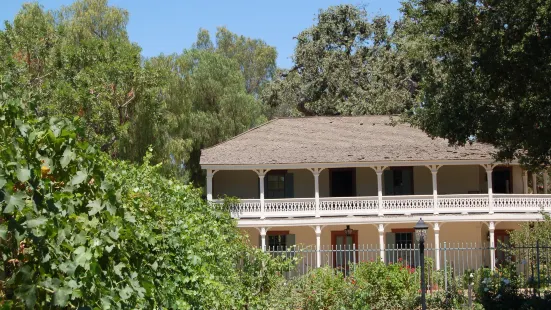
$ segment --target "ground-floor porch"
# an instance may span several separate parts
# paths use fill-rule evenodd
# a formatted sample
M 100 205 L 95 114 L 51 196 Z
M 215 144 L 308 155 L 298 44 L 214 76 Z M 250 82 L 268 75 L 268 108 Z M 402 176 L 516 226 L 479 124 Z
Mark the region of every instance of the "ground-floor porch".
M 355 263 L 380 260 L 386 263 L 402 262 L 406 265 L 414 267 L 419 264 L 419 247 L 415 240 L 414 225 L 420 218 L 411 216 L 401 217 L 342 217 L 303 219 L 239 220 L 239 226 L 248 236 L 250 243 L 276 255 L 299 256 L 299 263 L 294 273 L 302 274 L 314 268 L 325 266 L 346 269 Z M 522 223 L 542 220 L 542 214 L 490 214 L 484 215 L 424 216 L 424 221 L 429 224 L 424 251 L 431 269 L 437 271 L 449 268 L 457 275 L 483 267 L 493 269 L 506 261 L 506 254 L 498 246 L 509 242 L 509 233 L 520 228 Z

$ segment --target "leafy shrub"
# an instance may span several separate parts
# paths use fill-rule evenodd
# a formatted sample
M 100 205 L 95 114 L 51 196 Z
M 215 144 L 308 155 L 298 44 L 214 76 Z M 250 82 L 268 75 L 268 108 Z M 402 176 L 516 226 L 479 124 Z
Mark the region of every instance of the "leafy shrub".
M 160 176 L 158 168 L 149 166 L 147 156 L 143 165 L 138 167 L 124 162 L 113 161 L 83 140 L 73 122 L 66 120 L 37 118 L 32 115 L 33 107 L 26 104 L 33 98 L 11 99 L 4 92 L 0 97 L 0 205 L 0 252 L 2 259 L 0 266 L 0 298 L 3 308 L 41 308 L 66 307 L 115 308 L 234 309 L 262 307 L 265 295 L 278 281 L 277 271 L 287 262 L 272 259 L 269 255 L 249 246 L 228 213 L 203 202 L 199 190 Z

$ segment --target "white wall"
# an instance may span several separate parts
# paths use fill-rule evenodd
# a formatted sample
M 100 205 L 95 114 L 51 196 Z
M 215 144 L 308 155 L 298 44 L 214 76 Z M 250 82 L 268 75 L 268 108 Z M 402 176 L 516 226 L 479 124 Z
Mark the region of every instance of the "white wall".
M 223 170 L 215 173 L 213 177 L 213 198 L 223 197 L 225 195 L 245 199 L 259 199 L 259 187 L 258 182 L 259 178 L 257 173 L 251 170 Z

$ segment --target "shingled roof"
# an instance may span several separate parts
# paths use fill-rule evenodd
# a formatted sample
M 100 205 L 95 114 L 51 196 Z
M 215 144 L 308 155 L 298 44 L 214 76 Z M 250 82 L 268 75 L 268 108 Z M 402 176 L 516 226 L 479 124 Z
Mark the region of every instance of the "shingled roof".
M 274 120 L 212 147 L 202 150 L 200 165 L 249 165 L 315 163 L 377 162 L 396 161 L 474 160 L 491 160 L 495 149 L 489 145 L 477 143 L 463 147 L 449 147 L 447 140 L 438 138 L 432 139 L 424 132 L 407 124 L 392 125 L 389 116 L 356 116 L 354 117 L 321 117 L 283 118 Z

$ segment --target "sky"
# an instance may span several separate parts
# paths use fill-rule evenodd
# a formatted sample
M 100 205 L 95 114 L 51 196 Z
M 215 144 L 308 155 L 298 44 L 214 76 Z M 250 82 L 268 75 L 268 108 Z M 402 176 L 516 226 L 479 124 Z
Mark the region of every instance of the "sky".
M 213 38 L 217 27 L 225 26 L 232 32 L 249 37 L 262 39 L 270 45 L 276 47 L 278 54 L 277 65 L 282 68 L 292 68 L 292 61 L 290 57 L 293 53 L 296 43 L 293 38 L 303 30 L 313 25 L 318 10 L 333 5 L 347 3 L 359 5 L 365 5 L 371 16 L 378 14 L 388 15 L 394 22 L 399 16 L 400 0 L 351 0 L 347 1 L 333 0 L 278 0 L 274 1 L 250 0 L 202 0 L 108 0 L 111 5 L 129 10 L 130 18 L 127 29 L 131 40 L 142 47 L 142 56 L 149 57 L 164 54 L 180 53 L 194 43 L 199 28 L 208 29 Z M 0 0 L 0 20 L 12 21 L 22 4 L 30 0 Z M 46 9 L 54 9 L 70 4 L 73 0 L 40 0 L 39 3 Z

